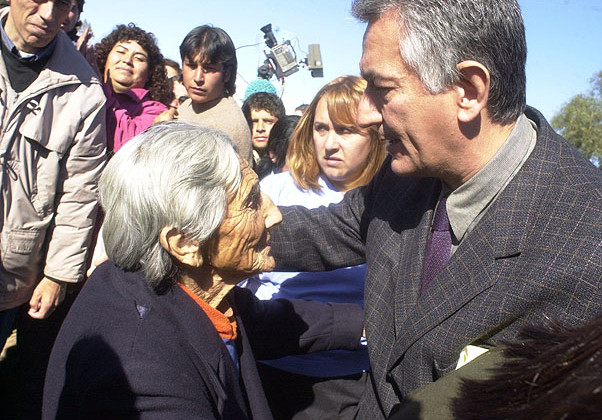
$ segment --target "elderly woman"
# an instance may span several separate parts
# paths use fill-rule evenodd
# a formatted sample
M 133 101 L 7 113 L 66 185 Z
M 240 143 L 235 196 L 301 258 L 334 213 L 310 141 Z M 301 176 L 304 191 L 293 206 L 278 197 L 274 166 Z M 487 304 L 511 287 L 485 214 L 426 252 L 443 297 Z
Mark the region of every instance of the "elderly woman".
M 235 286 L 242 278 L 275 267 L 268 243 L 268 228 L 280 220 L 279 210 L 261 196 L 256 175 L 236 154 L 229 139 L 222 133 L 178 122 L 156 124 L 129 142 L 110 161 L 100 180 L 101 201 L 106 211 L 104 237 L 109 261 L 98 267 L 86 284 L 63 325 L 54 347 L 46 378 L 43 413 L 45 418 L 191 418 L 270 419 L 271 415 L 257 373 L 254 357 L 279 357 L 284 354 L 336 348 L 357 348 L 361 335 L 363 314 L 359 306 L 300 301 L 258 301 L 249 291 Z

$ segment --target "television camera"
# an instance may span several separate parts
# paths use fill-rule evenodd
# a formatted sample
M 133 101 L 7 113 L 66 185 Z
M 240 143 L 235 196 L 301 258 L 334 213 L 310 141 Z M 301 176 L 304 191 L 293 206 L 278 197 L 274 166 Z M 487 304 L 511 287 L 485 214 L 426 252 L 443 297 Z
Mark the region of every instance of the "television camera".
M 272 30 L 272 25 L 268 24 L 259 29 L 264 33 L 264 39 L 268 49 L 264 51 L 266 56 L 266 60 L 258 69 L 258 77 L 268 80 L 275 76 L 281 80 L 299 70 L 300 64 L 306 67 L 310 72 L 312 77 L 323 77 L 323 66 L 319 44 L 310 44 L 308 53 L 306 58 L 297 62 L 297 55 L 289 39 L 279 44 Z

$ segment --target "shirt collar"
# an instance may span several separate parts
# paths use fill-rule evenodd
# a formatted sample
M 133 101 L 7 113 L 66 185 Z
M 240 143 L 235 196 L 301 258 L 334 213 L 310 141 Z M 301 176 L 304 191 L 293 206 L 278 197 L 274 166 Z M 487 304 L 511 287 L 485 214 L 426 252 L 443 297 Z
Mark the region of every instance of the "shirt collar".
M 54 50 L 57 40 L 57 36 L 54 37 L 50 43 L 46 46 L 40 49 L 34 54 L 30 54 L 19 51 L 13 42 L 7 34 L 4 28 L 8 14 L 7 14 L 4 20 L 1 22 L 0 27 L 1 37 L 2 41 L 9 51 L 22 61 L 29 62 L 35 62 L 40 60 L 45 59 L 51 56 Z
M 528 157 L 535 146 L 536 138 L 536 131 L 531 123 L 525 116 L 521 114 L 508 138 L 489 162 L 469 180 L 451 193 L 447 201 L 447 210 L 450 223 L 455 239 L 459 243 L 469 231 L 474 222 L 478 221 L 488 207 L 514 176 Z
M 133 88 L 121 94 L 125 94 L 133 100 L 138 103 L 142 102 L 147 96 L 150 92 L 146 89 L 142 88 Z

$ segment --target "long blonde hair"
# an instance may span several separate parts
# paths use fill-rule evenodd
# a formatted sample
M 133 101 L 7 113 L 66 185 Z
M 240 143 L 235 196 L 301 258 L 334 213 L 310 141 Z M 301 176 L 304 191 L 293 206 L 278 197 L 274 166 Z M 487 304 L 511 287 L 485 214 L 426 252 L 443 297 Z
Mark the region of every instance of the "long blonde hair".
M 346 187 L 349 189 L 368 184 L 379 169 L 386 155 L 385 142 L 379 139 L 377 126 L 372 126 L 366 129 L 358 127 L 356 120 L 358 106 L 367 84 L 365 80 L 357 76 L 342 76 L 335 79 L 320 89 L 304 113 L 291 137 L 287 153 L 287 163 L 294 181 L 299 188 L 306 190 L 320 191 L 321 187 L 318 182 L 320 171 L 313 140 L 313 129 L 315 114 L 318 102 L 322 99 L 326 100 L 329 116 L 333 123 L 349 127 L 355 132 L 369 135 L 371 148 L 364 167 L 360 176 Z

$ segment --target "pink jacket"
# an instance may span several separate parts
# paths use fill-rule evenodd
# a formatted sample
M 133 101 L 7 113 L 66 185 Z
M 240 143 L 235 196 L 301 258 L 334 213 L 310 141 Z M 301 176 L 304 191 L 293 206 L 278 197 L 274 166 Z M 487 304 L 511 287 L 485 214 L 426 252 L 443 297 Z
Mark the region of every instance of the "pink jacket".
M 136 135 L 152 125 L 155 118 L 157 116 L 167 109 L 166 105 L 150 99 L 148 90 L 141 88 L 134 88 L 124 93 L 116 94 L 108 84 L 103 85 L 105 94 L 107 98 L 107 150 L 116 152 L 128 141 Z

